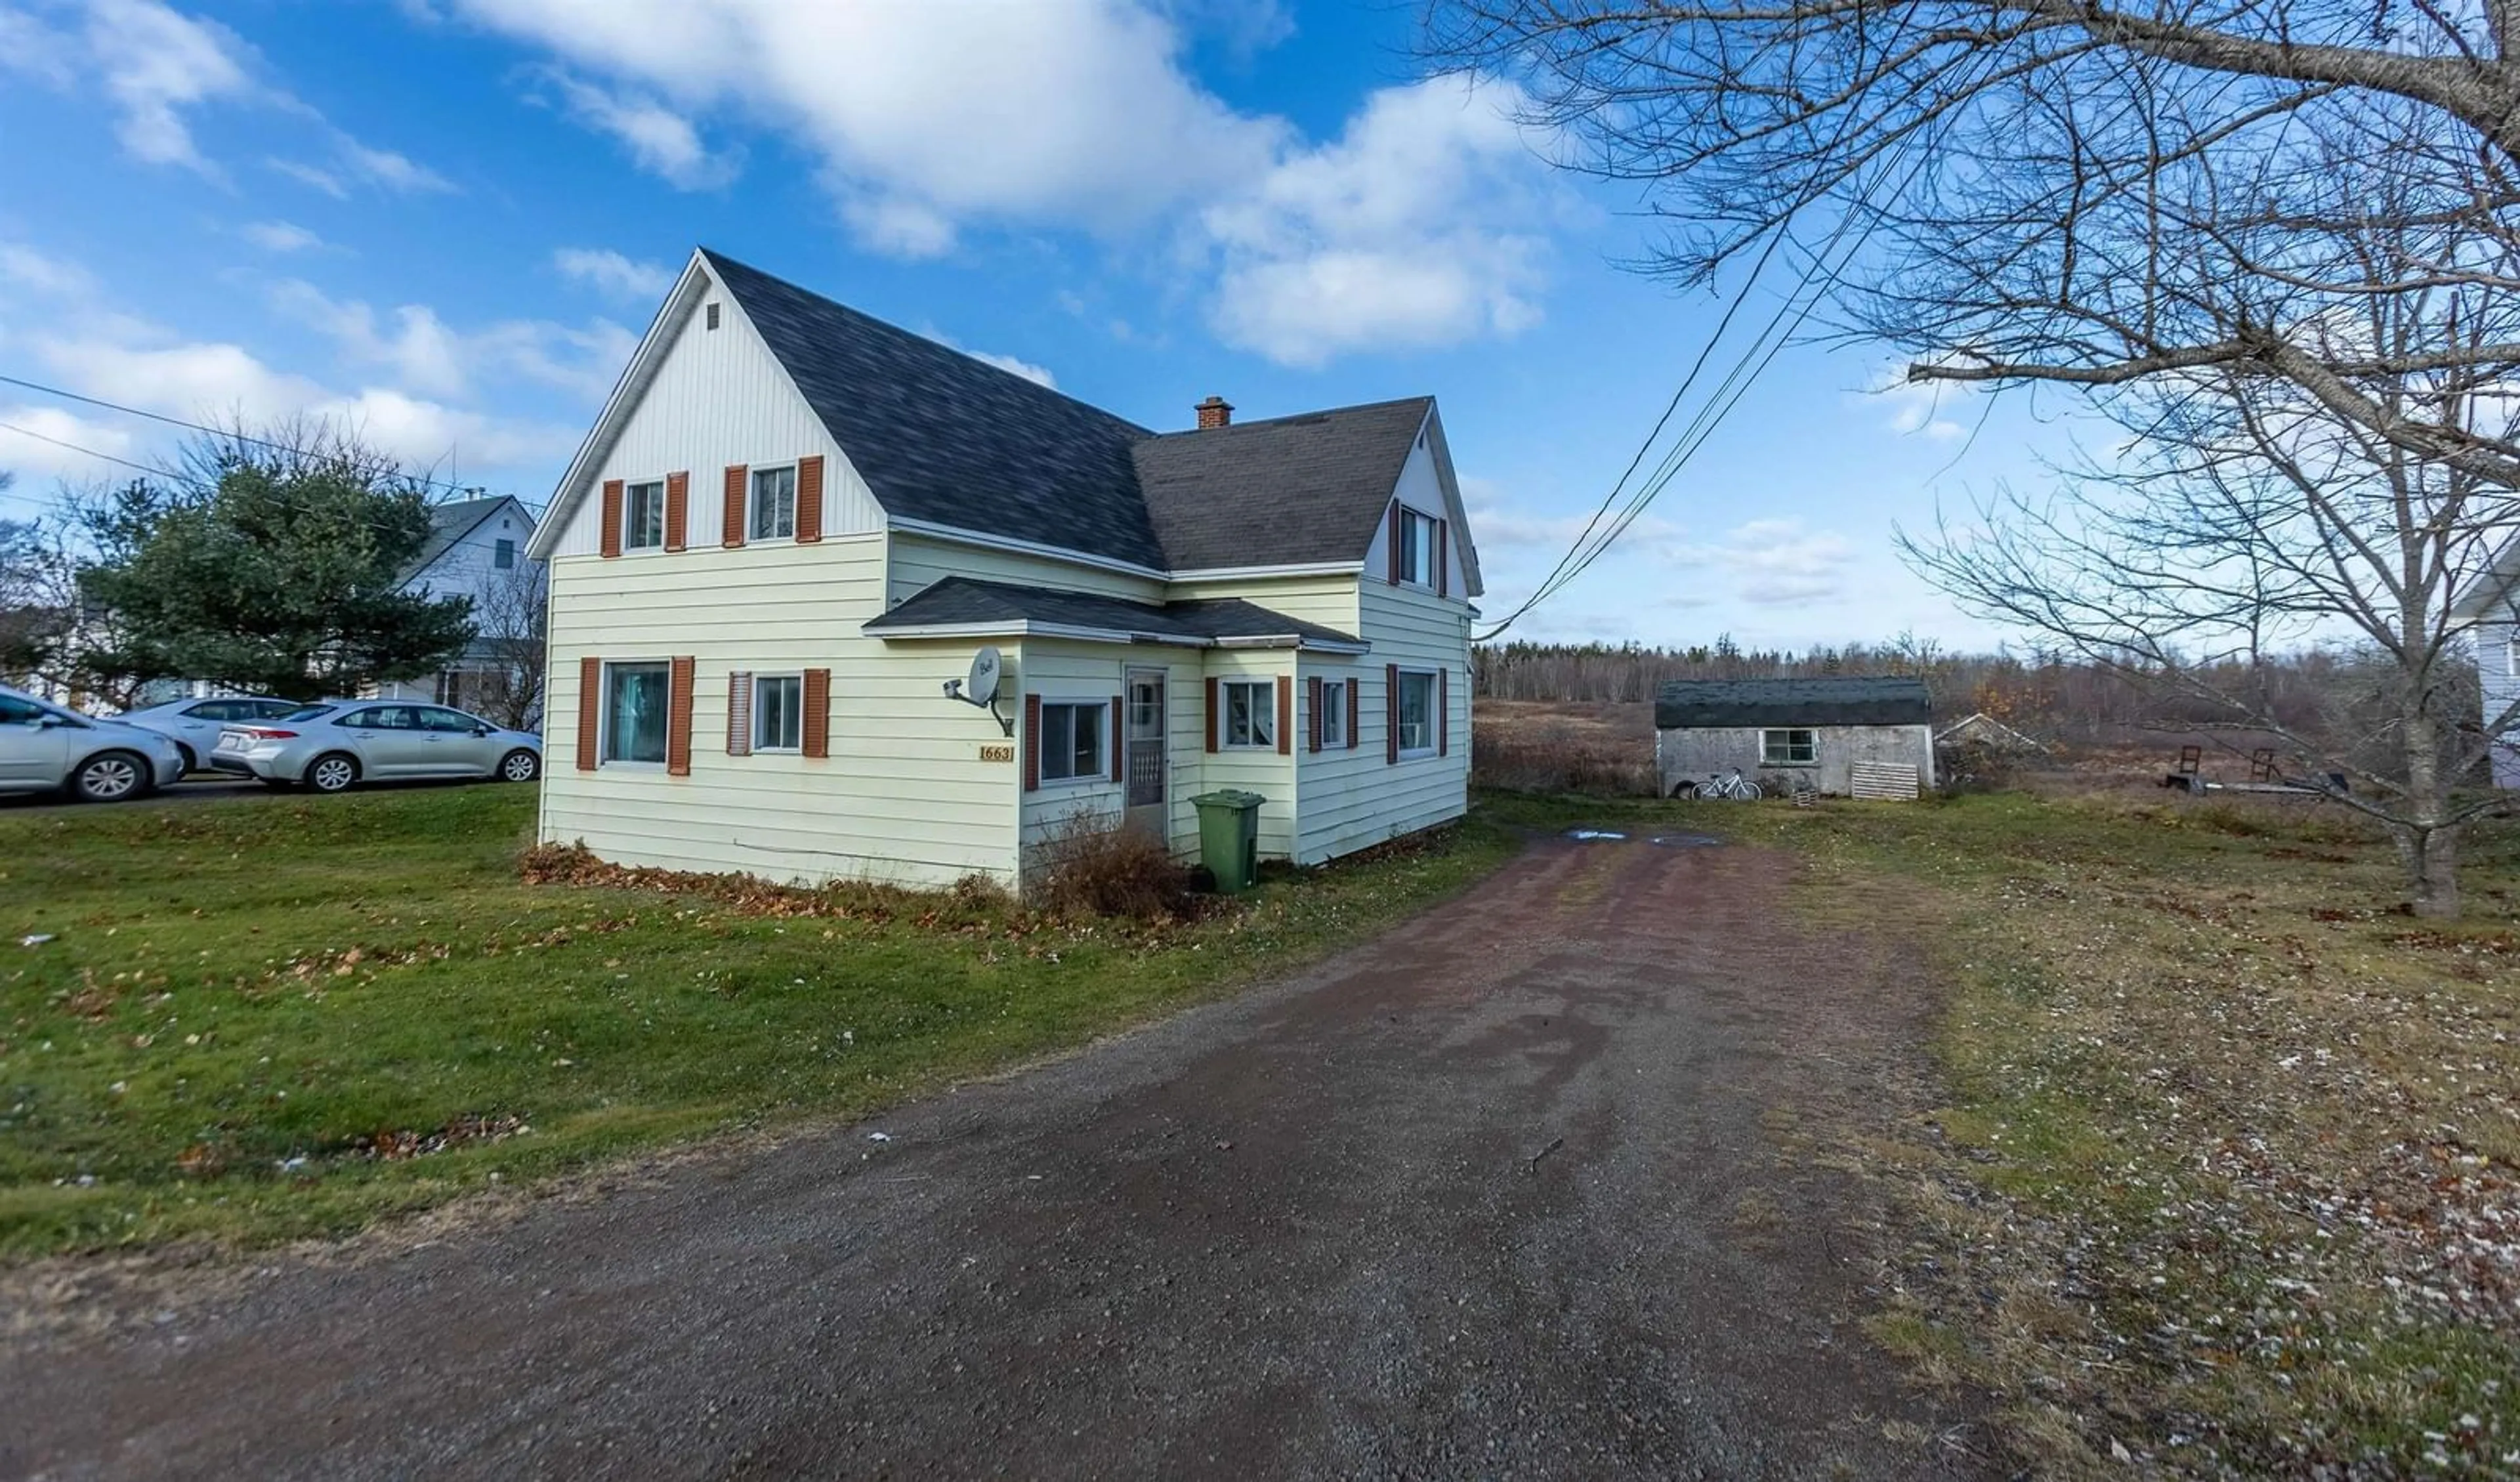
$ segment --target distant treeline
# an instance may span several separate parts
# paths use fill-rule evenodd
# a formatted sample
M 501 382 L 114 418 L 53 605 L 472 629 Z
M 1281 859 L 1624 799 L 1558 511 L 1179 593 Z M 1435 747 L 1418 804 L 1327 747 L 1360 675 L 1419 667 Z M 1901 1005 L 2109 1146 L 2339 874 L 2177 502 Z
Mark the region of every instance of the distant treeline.
M 1742 649 L 1728 638 L 1688 648 L 1514 643 L 1478 647 L 1473 653 L 1474 694 L 1493 698 L 1564 703 L 1648 702 L 1665 681 L 1836 676 L 1916 676 L 1925 680 L 1938 717 L 1953 720 L 1981 711 L 2044 740 L 2105 741 L 2137 730 L 2213 725 L 2232 719 L 2228 708 L 2152 676 L 2131 675 L 2050 654 L 1948 653 L 1932 641 L 1905 637 L 1887 644 L 1820 647 L 1800 651 Z M 2233 664 L 2205 671 L 2226 692 L 2264 691 L 2283 724 L 2311 733 L 2345 722 L 2366 689 L 2364 662 L 2351 653 L 2315 651 L 2285 657 L 2249 670 Z

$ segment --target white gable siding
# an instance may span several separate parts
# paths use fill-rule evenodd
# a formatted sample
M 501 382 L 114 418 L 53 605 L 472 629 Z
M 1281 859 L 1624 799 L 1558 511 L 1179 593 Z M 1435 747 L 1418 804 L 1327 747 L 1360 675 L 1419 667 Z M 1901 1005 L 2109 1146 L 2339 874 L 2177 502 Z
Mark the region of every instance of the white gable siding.
M 491 604 L 492 611 L 485 611 L 482 597 L 503 581 L 530 581 L 534 564 L 525 550 L 533 524 L 521 506 L 511 504 L 491 515 L 411 579 L 406 589 L 435 597 L 464 596 L 475 600 L 475 625 L 484 625 L 501 605 Z M 513 544 L 513 567 L 503 571 L 496 566 L 497 545 L 503 540 Z M 482 637 L 518 637 L 517 632 L 492 633 L 485 627 Z
M 602 484 L 607 480 L 644 481 L 685 471 L 691 477 L 687 541 L 694 547 L 721 545 L 723 473 L 730 465 L 771 466 L 818 454 L 826 459 L 824 529 L 827 538 L 880 530 L 884 516 L 864 481 L 731 298 L 714 290 L 702 294 L 677 328 L 658 330 L 674 337 L 653 376 L 572 510 L 553 551 L 557 557 L 601 553 Z M 719 330 L 707 331 L 699 304 L 714 301 L 724 307 Z
M 1396 484 L 1395 497 L 1404 507 L 1440 520 L 1453 520 L 1432 454 L 1424 445 L 1413 450 Z M 1446 542 L 1446 593 L 1456 600 L 1465 600 L 1467 588 L 1461 554 L 1460 528 L 1457 521 Z M 1387 518 L 1377 525 L 1364 567 L 1370 585 L 1389 572 L 1390 530 Z
M 2520 625 L 2509 621 L 2487 621 L 2478 623 L 2472 632 L 2483 697 L 2482 718 L 2487 726 L 2514 713 L 2520 705 L 2520 656 L 2513 652 L 2514 640 L 2520 638 Z M 2520 746 L 2512 743 L 2520 738 L 2520 727 L 2505 727 L 2506 740 L 2494 744 L 2491 754 L 2494 785 L 2505 788 L 2520 787 Z

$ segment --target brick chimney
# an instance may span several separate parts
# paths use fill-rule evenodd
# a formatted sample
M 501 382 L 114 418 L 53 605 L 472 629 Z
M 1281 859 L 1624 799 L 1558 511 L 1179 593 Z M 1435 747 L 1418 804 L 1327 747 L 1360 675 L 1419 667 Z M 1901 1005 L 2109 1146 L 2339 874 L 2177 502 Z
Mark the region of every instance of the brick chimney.
M 1195 406 L 1198 429 L 1205 430 L 1227 427 L 1231 425 L 1234 407 L 1219 396 L 1213 394 Z

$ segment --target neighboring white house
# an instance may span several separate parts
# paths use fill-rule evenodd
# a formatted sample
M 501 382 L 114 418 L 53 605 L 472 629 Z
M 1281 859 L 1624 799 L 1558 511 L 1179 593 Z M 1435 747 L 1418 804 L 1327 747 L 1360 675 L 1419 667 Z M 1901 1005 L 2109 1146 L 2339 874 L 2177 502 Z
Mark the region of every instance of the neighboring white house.
M 1035 843 L 1076 812 L 1153 829 L 1185 856 L 1196 849 L 1195 794 L 1227 786 L 1259 792 L 1262 856 L 1315 863 L 1459 817 L 1465 810 L 1469 752 L 1468 635 L 1479 569 L 1434 402 L 1424 397 L 1238 425 L 1218 397 L 1197 407 L 1199 429 L 1162 435 L 705 250 L 696 251 L 561 485 L 529 551 L 551 569 L 547 771 L 539 833 L 618 862 L 809 881 L 850 876 L 933 885 L 977 873 L 1019 883 Z M 983 646 L 1002 650 L 1006 671 L 997 715 L 947 696 Z
M 2508 737 L 2520 712 L 2520 539 L 2505 544 L 2485 572 L 2462 592 L 2452 608 L 2452 620 L 2468 622 L 2480 679 L 2482 723 L 2496 734 L 2489 745 L 2493 783 L 2500 788 L 2520 788 L 2520 747 Z
M 435 597 L 464 596 L 472 599 L 476 636 L 467 649 L 435 674 L 375 687 L 375 697 L 424 700 L 469 710 L 505 708 L 498 699 L 518 690 L 513 668 L 521 663 L 542 661 L 530 645 L 545 600 L 543 564 L 527 551 L 536 522 L 527 508 L 513 496 L 501 495 L 435 505 L 430 539 L 403 575 L 399 589 Z M 539 717 L 501 715 L 503 723 L 533 725 Z

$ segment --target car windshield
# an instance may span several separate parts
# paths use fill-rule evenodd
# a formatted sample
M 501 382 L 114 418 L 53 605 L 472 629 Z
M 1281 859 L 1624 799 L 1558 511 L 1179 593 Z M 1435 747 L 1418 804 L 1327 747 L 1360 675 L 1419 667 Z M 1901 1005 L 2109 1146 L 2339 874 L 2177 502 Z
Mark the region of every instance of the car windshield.
M 278 718 L 288 721 L 305 721 L 315 719 L 334 711 L 338 706 L 327 704 L 309 704 L 289 712 Z

